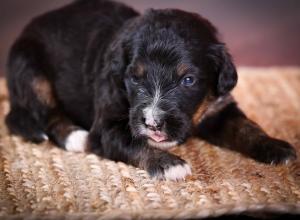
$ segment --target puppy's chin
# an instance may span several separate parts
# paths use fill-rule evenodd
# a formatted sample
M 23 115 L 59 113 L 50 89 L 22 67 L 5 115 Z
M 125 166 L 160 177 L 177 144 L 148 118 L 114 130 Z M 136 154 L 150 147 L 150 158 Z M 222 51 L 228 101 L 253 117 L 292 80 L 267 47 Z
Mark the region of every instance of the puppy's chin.
M 176 141 L 167 141 L 157 142 L 149 138 L 148 139 L 147 141 L 150 146 L 153 147 L 163 150 L 167 150 L 178 145 L 178 142 Z

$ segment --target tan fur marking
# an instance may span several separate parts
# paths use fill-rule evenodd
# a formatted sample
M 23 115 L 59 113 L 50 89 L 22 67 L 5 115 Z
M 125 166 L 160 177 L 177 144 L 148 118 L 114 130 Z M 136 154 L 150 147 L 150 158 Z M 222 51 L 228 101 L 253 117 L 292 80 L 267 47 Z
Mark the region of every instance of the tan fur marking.
M 135 74 L 138 76 L 143 76 L 143 75 L 145 71 L 144 63 L 143 65 L 141 62 L 137 62 L 135 69 Z
M 70 133 L 76 130 L 78 130 L 78 127 L 74 125 L 73 124 L 69 119 L 58 113 L 58 114 L 52 116 L 49 120 L 47 129 L 52 131 L 53 132 L 62 139 L 63 139 L 67 138 Z
M 192 121 L 195 126 L 198 125 L 202 117 L 205 113 L 209 107 L 210 105 L 214 100 L 215 99 L 210 96 L 207 96 L 203 101 L 198 107 L 196 112 L 194 113 Z
M 211 104 L 203 116 L 203 117 L 207 117 L 208 116 L 213 115 L 219 112 L 224 108 L 230 104 L 235 102 L 233 97 L 230 94 L 222 97 L 220 97 L 212 102 Z
M 44 104 L 50 107 L 54 107 L 56 103 L 54 98 L 51 86 L 48 80 L 43 77 L 38 77 L 33 80 L 32 85 L 33 89 L 37 96 L 39 100 L 40 101 Z
M 180 76 L 185 74 L 189 68 L 190 67 L 186 64 L 179 64 L 177 67 L 177 74 Z
M 216 114 L 216 113 L 221 111 L 224 108 L 231 103 L 235 102 L 232 96 L 230 95 L 225 95 L 227 96 L 219 97 L 218 99 L 211 96 L 207 96 L 204 100 L 199 106 L 197 110 L 193 116 L 193 123 L 194 125 L 198 125 L 201 120 L 206 117 L 212 115 Z

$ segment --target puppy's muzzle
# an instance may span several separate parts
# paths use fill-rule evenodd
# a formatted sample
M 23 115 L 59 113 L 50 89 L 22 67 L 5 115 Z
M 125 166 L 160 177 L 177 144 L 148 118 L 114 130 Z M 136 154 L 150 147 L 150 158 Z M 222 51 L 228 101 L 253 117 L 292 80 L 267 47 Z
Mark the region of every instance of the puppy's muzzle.
M 145 108 L 143 111 L 143 116 L 142 121 L 146 129 L 146 135 L 154 141 L 156 142 L 160 142 L 164 141 L 168 139 L 167 134 L 163 131 L 164 125 L 165 123 L 163 118 L 164 112 L 162 111 L 157 107 L 150 106 L 150 107 Z
M 145 135 L 147 136 L 148 140 L 148 144 L 154 147 L 159 148 L 165 150 L 170 148 L 176 145 L 178 141 L 170 141 L 168 136 L 165 130 L 165 127 L 164 112 L 157 108 L 153 109 L 153 108 L 144 108 L 142 121 L 145 128 Z
M 153 131 L 161 131 L 162 128 L 164 124 L 164 121 L 160 119 L 152 120 L 148 120 L 150 119 L 143 118 L 143 122 L 144 122 L 146 128 Z

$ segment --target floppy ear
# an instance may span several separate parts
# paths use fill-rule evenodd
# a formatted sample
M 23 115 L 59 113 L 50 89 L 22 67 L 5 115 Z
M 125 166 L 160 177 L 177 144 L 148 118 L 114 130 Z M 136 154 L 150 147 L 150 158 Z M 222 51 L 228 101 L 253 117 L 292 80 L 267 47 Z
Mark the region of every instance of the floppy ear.
M 216 93 L 219 97 L 220 96 L 224 95 L 231 91 L 235 86 L 238 78 L 236 69 L 234 64 L 233 64 L 231 56 L 227 51 L 226 47 L 222 44 L 215 44 L 217 45 L 210 46 L 208 55 L 209 53 L 210 64 L 213 65 L 212 68 L 215 73 L 216 81 Z
M 103 69 L 105 77 L 109 77 L 111 75 L 115 76 L 118 75 L 122 75 L 124 72 L 127 64 L 126 63 L 126 57 L 124 49 L 125 49 L 122 44 L 121 42 L 114 42 L 116 43 L 111 45 L 107 50 L 106 54 L 104 58 L 104 65 Z
M 109 90 L 121 95 L 117 98 L 122 98 L 124 95 L 125 87 L 125 83 L 124 79 L 125 77 L 125 73 L 128 67 L 131 57 L 129 54 L 130 47 L 128 42 L 125 42 L 123 35 L 117 39 L 113 41 L 106 51 L 103 62 L 102 60 L 103 66 L 101 70 L 101 74 L 98 74 L 99 83 L 97 83 L 101 91 L 101 86 L 110 87 Z M 107 82 L 106 85 L 102 85 L 104 81 Z
M 96 109 L 98 115 L 108 114 L 108 113 L 112 116 L 120 115 L 120 112 L 125 111 L 124 108 L 127 108 L 127 100 L 126 95 L 124 92 L 125 88 L 124 79 L 124 73 L 126 69 L 128 60 L 123 44 L 122 39 L 116 39 L 109 45 L 105 53 L 104 59 L 97 63 L 98 67 L 94 68 L 94 74 L 96 74 L 96 78 L 94 83 L 95 95 L 95 105 Z M 120 107 L 114 107 L 118 105 Z

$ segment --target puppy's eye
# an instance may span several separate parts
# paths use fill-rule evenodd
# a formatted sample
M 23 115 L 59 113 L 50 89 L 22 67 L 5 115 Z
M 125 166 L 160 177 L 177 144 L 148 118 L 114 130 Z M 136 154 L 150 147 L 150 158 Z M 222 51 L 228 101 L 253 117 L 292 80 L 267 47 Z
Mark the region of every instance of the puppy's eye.
M 130 78 L 130 82 L 135 85 L 138 84 L 138 80 L 139 80 L 137 76 L 135 75 L 131 75 Z
M 186 87 L 190 87 L 190 86 L 194 85 L 195 81 L 195 78 L 194 77 L 189 75 L 190 76 L 186 76 L 182 79 L 181 84 Z

